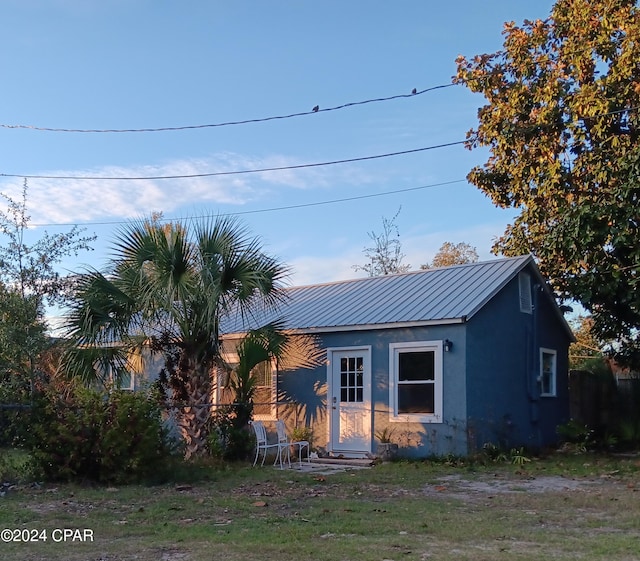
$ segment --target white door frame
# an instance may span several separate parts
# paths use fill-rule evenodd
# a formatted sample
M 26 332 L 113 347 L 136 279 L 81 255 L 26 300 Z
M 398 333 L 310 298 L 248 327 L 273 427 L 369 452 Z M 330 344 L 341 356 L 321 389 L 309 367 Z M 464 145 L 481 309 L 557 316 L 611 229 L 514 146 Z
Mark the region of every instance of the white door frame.
M 371 453 L 372 439 L 373 410 L 372 403 L 372 384 L 371 345 L 347 347 L 333 347 L 327 348 L 327 379 L 328 439 L 328 449 L 331 453 L 344 455 L 346 457 L 363 457 Z M 363 358 L 363 396 L 361 412 L 364 417 L 362 421 L 362 431 L 358 442 L 345 445 L 340 443 L 340 411 L 341 393 L 340 382 L 334 379 L 334 368 L 340 355 L 345 353 L 360 353 Z

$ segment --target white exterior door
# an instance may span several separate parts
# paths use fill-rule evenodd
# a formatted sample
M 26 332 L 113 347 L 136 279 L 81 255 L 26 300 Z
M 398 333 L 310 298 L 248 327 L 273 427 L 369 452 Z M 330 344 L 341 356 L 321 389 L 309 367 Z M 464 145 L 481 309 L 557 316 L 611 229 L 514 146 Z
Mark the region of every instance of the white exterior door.
M 330 451 L 335 455 L 343 455 L 347 457 L 362 457 L 371 452 L 372 407 L 371 402 L 371 370 L 370 347 L 348 349 L 329 349 L 328 379 L 329 377 Z

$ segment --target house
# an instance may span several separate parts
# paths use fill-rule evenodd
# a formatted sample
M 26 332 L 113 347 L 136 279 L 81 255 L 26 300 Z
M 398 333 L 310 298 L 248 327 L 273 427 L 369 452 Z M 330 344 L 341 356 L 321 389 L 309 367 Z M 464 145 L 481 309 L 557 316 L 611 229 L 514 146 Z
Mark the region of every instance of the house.
M 318 367 L 282 369 L 261 373 L 262 400 L 268 405 L 255 410 L 265 420 L 284 418 L 290 426 L 312 426 L 314 448 L 345 457 L 363 457 L 377 454 L 377 435 L 386 428 L 400 448 L 400 453 L 408 458 L 451 454 L 468 456 L 488 441 L 507 448 L 521 446 L 540 448 L 556 443 L 556 426 L 569 420 L 568 369 L 568 348 L 574 337 L 531 255 L 401 274 L 289 288 L 286 301 L 276 316 L 285 318 L 288 330 L 300 337 L 310 338 L 326 357 Z M 247 330 L 276 318 L 265 314 L 250 321 L 232 317 L 223 328 L 227 344 Z

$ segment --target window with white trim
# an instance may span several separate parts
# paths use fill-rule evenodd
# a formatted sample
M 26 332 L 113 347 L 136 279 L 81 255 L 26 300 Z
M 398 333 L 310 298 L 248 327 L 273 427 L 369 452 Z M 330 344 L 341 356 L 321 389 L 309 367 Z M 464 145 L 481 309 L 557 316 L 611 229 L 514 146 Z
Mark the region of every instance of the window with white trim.
M 135 388 L 135 373 L 126 373 L 121 376 L 118 386 L 120 390 L 124 390 L 133 391 Z
M 256 388 L 253 399 L 254 405 L 254 418 L 257 420 L 272 420 L 276 418 L 276 399 L 277 395 L 276 386 L 276 375 L 271 361 L 264 361 L 252 369 L 251 374 L 256 379 Z
M 556 395 L 556 379 L 557 357 L 557 351 L 550 349 L 540 348 L 540 371 L 538 379 L 540 394 L 542 396 L 552 397 Z
M 389 350 L 390 360 L 390 391 L 391 419 L 399 421 L 430 422 L 442 422 L 442 341 L 424 341 L 422 342 L 400 343 L 390 344 Z
M 109 368 L 109 372 L 107 378 L 106 378 L 109 385 L 114 388 L 121 390 L 130 391 L 135 391 L 135 374 L 131 372 L 123 372 L 118 379 L 112 368 Z
M 275 420 L 277 417 L 276 405 L 277 397 L 277 372 L 275 361 L 268 360 L 260 363 L 251 370 L 251 376 L 256 380 L 256 388 L 253 397 L 254 409 L 253 407 L 254 420 Z M 224 362 L 232 369 L 236 369 L 240 361 L 236 350 L 241 340 L 229 338 L 223 340 L 221 348 L 221 355 Z M 216 389 L 217 394 L 215 398 L 217 402 L 226 402 L 231 396 L 228 389 L 222 388 L 227 384 L 219 382 Z

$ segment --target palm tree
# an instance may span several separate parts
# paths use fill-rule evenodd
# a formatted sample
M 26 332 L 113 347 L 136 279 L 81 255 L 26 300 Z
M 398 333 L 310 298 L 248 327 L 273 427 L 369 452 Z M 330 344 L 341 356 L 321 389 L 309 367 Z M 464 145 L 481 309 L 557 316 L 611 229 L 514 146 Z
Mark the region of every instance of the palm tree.
M 177 412 L 178 426 L 185 440 L 187 457 L 202 452 L 206 441 L 207 422 L 209 418 L 213 369 L 224 368 L 220 350 L 220 328 L 222 317 L 232 313 L 248 317 L 262 310 L 277 307 L 283 296 L 282 287 L 288 270 L 274 258 L 265 254 L 257 238 L 250 237 L 244 227 L 234 219 L 219 218 L 214 220 L 194 221 L 186 225 L 174 224 L 161 225 L 157 220 L 138 221 L 124 227 L 117 235 L 111 266 L 107 274 L 92 270 L 79 279 L 75 300 L 67 318 L 67 327 L 72 345 L 61 363 L 68 374 L 90 380 L 109 371 L 117 377 L 131 370 L 145 353 L 160 354 L 164 361 L 161 377 L 170 390 L 170 397 Z

